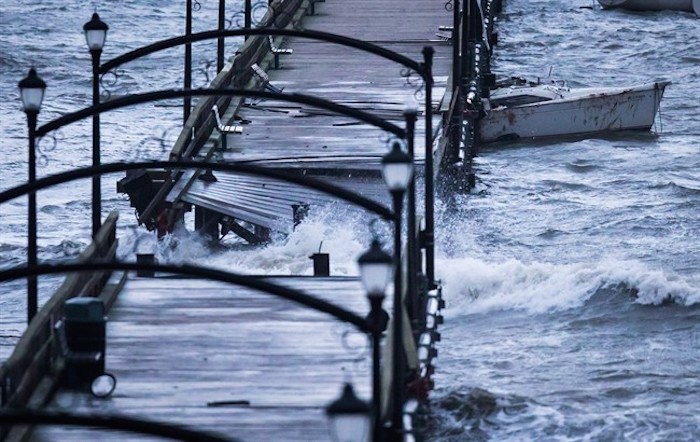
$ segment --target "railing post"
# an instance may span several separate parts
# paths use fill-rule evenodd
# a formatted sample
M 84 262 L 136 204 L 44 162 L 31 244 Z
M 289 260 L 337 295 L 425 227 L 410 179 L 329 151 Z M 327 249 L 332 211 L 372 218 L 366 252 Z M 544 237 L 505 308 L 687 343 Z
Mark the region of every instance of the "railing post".
M 225 50 L 225 39 L 222 37 L 217 40 L 217 74 L 222 71 L 224 66 Z M 225 0 L 219 0 L 218 15 L 218 30 L 222 32 L 225 28 Z
M 244 27 L 249 30 L 252 26 L 252 0 L 245 0 L 244 11 Z M 246 40 L 248 39 L 248 35 L 247 35 L 243 38 Z

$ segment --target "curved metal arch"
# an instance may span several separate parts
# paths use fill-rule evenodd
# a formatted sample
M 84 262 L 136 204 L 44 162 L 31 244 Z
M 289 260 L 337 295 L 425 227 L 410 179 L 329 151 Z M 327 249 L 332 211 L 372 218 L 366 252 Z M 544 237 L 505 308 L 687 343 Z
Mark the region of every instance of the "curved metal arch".
M 168 89 L 139 94 L 134 94 L 82 109 L 55 119 L 43 125 L 36 130 L 36 136 L 41 137 L 52 131 L 85 118 L 112 110 L 132 105 L 161 100 L 197 96 L 236 96 L 275 100 L 303 104 L 326 110 L 356 119 L 387 131 L 405 140 L 406 134 L 405 130 L 396 125 L 374 115 L 351 107 L 335 103 L 331 101 L 303 94 L 294 93 L 289 94 L 239 89 L 206 89 L 180 90 Z
M 172 273 L 193 276 L 246 287 L 288 300 L 320 312 L 326 313 L 341 321 L 352 324 L 363 333 L 370 333 L 371 329 L 365 319 L 343 308 L 295 289 L 275 284 L 260 278 L 219 270 L 187 264 L 174 265 L 131 263 L 116 261 L 108 262 L 89 262 L 73 264 L 60 264 L 52 265 L 42 264 L 31 267 L 24 266 L 11 268 L 0 272 L 0 282 L 34 276 L 52 274 L 91 271 L 104 271 L 115 270 L 130 271 L 147 270 L 155 272 Z
M 276 29 L 258 28 L 242 28 L 233 30 L 220 30 L 208 31 L 166 39 L 132 51 L 117 57 L 105 63 L 99 67 L 99 74 L 103 74 L 120 65 L 158 51 L 194 42 L 225 37 L 254 35 L 286 36 L 313 39 L 337 44 L 371 53 L 400 64 L 417 72 L 426 81 L 432 81 L 423 64 L 396 52 L 368 42 L 332 33 L 311 30 Z
M 198 161 L 158 161 L 127 163 L 106 163 L 99 166 L 93 166 L 76 169 L 42 178 L 34 182 L 21 185 L 7 190 L 0 193 L 0 204 L 17 197 L 49 187 L 83 178 L 117 172 L 148 168 L 190 168 L 232 172 L 262 176 L 292 183 L 336 197 L 353 204 L 359 206 L 388 220 L 393 220 L 397 215 L 387 208 L 375 202 L 336 185 L 308 177 L 296 175 L 273 169 L 246 164 L 206 163 Z
M 0 424 L 5 425 L 17 424 L 36 425 L 56 425 L 85 426 L 126 431 L 134 433 L 158 436 L 188 442 L 236 442 L 240 439 L 226 438 L 205 432 L 182 427 L 171 423 L 167 423 L 113 414 L 106 415 L 84 414 L 28 409 L 5 409 L 0 412 Z

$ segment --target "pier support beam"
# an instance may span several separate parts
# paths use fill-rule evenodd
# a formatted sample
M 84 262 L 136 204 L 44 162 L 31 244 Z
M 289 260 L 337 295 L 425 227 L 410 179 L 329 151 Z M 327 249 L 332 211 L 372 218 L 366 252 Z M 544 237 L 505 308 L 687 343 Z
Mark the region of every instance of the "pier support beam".
M 201 234 L 209 237 L 214 241 L 219 241 L 219 223 L 222 219 L 222 215 L 214 211 L 205 208 L 195 207 L 195 230 Z

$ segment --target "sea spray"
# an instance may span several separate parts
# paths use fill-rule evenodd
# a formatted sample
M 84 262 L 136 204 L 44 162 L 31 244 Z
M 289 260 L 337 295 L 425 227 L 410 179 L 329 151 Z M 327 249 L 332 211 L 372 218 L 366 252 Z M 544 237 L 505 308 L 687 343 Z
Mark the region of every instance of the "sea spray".
M 212 247 L 211 241 L 198 233 L 180 228 L 158 240 L 154 234 L 136 230 L 127 233 L 121 242 L 119 258 L 134 261 L 136 253 L 154 253 L 159 263 L 186 263 L 213 267 L 239 273 L 277 275 L 309 275 L 313 273 L 313 265 L 309 257 L 314 253 L 321 252 L 330 254 L 331 275 L 338 276 L 357 275 L 356 259 L 364 250 L 369 242 L 370 229 L 357 226 L 368 226 L 368 221 L 362 219 L 365 215 L 340 207 L 312 208 L 305 220 L 287 235 L 274 233 L 269 243 L 259 246 L 244 245 L 241 241 L 227 238 L 218 249 Z M 379 226 L 380 233 L 384 238 L 385 234 Z

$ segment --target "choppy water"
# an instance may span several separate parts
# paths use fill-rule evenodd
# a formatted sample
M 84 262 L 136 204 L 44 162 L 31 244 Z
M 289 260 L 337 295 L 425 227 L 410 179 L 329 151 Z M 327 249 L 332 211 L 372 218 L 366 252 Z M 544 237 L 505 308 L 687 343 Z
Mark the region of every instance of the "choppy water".
M 700 79 L 700 18 L 680 12 L 640 13 L 581 9 L 592 1 L 510 0 L 499 22 L 500 40 L 494 67 L 497 74 L 533 77 L 567 80 L 571 86 L 627 85 L 670 79 L 655 133 L 632 133 L 585 140 L 499 146 L 486 149 L 478 160 L 479 193 L 442 205 L 437 227 L 439 270 L 448 304 L 430 412 L 429 440 L 700 440 L 700 182 L 700 95 L 695 91 Z M 40 122 L 90 103 L 89 62 L 80 28 L 89 17 L 95 2 L 55 1 L 2 3 L 0 9 L 0 106 L 4 146 L 2 190 L 25 181 L 26 146 L 24 122 L 15 85 L 33 62 L 50 85 Z M 321 209 L 294 234 L 255 254 L 238 252 L 234 246 L 213 256 L 197 238 L 182 234 L 176 241 L 188 247 L 161 246 L 160 253 L 174 260 L 207 257 L 209 263 L 235 270 L 275 273 L 309 273 L 308 255 L 324 240 L 324 249 L 332 250 L 333 273 L 354 274 L 354 260 L 366 243 L 366 232 L 354 229 L 357 214 Z M 105 58 L 182 31 L 185 22 L 180 2 L 132 0 L 100 4 L 100 14 L 111 26 Z M 75 256 L 88 240 L 89 181 L 40 194 L 40 256 L 48 260 Z M 162 159 L 161 144 L 143 141 L 179 123 L 180 109 L 146 106 L 103 117 L 103 147 L 107 161 L 146 155 Z M 115 92 L 176 86 L 182 75 L 176 52 L 154 56 L 127 69 Z M 0 207 L 0 267 L 24 262 L 25 202 L 19 200 Z M 87 122 L 66 130 L 39 175 L 89 163 L 89 126 Z M 24 326 L 24 284 L 13 283 L 0 285 L 0 352 L 5 352 Z M 124 226 L 133 224 L 127 201 L 114 193 L 115 177 L 102 179 L 106 208 L 120 208 Z M 122 227 L 123 250 L 150 246 L 153 237 Z M 202 2 L 203 10 L 195 14 L 196 30 L 215 27 L 215 2 Z M 199 66 L 214 52 L 212 46 L 195 46 Z M 42 288 L 51 286 L 56 280 L 43 280 Z
M 622 134 L 604 138 L 533 145 L 525 142 L 486 150 L 478 161 L 481 194 L 461 199 L 458 210 L 444 213 L 439 236 L 443 255 L 440 265 L 448 305 L 433 399 L 431 437 L 435 440 L 698 440 L 700 436 L 700 142 L 700 96 L 695 88 L 700 78 L 700 19 L 691 14 L 675 12 L 645 13 L 580 9 L 591 2 L 509 1 L 499 22 L 500 42 L 495 60 L 496 73 L 546 78 L 551 67 L 553 79 L 566 80 L 573 86 L 635 85 L 656 80 L 672 80 L 662 102 L 662 123 L 656 125 L 657 134 Z
M 3 116 L 0 127 L 3 138 L 2 175 L 0 191 L 26 182 L 27 147 L 26 122 L 19 98 L 17 84 L 33 64 L 48 86 L 39 119 L 41 125 L 61 115 L 91 105 L 91 63 L 82 28 L 96 8 L 110 28 L 102 57 L 105 61 L 139 47 L 185 33 L 185 3 L 160 0 L 131 0 L 108 2 L 74 0 L 4 1 L 0 4 L 0 111 Z M 182 117 L 181 100 L 148 104 L 107 113 L 101 116 L 102 152 L 104 162 L 133 159 L 163 159 L 178 135 Z M 90 180 L 83 180 L 38 193 L 39 259 L 48 261 L 75 257 L 90 241 L 89 210 L 91 190 Z M 184 49 L 180 47 L 154 54 L 123 66 L 118 79 L 106 74 L 103 85 L 114 95 L 182 87 Z M 91 125 L 89 119 L 65 127 L 55 133 L 55 139 L 46 137 L 38 143 L 38 177 L 91 164 Z M 26 263 L 26 199 L 17 199 L 0 206 L 0 267 Z M 24 282 L 3 283 L 0 291 L 0 359 L 6 357 L 24 328 L 26 303 Z M 120 212 L 122 234 L 129 234 L 134 225 L 133 211 L 125 197 L 115 192 L 117 175 L 102 177 L 103 213 L 117 208 Z M 193 45 L 193 86 L 205 86 L 215 73 L 215 42 L 201 42 Z M 200 7 L 193 14 L 193 32 L 215 29 L 217 25 L 218 2 L 193 2 Z M 40 278 L 40 303 L 57 284 L 56 278 Z M 241 2 L 228 2 L 229 16 L 241 9 Z M 240 39 L 227 39 L 230 52 L 240 43 Z

